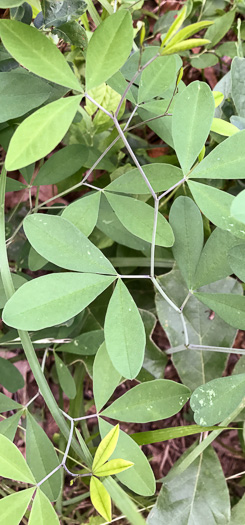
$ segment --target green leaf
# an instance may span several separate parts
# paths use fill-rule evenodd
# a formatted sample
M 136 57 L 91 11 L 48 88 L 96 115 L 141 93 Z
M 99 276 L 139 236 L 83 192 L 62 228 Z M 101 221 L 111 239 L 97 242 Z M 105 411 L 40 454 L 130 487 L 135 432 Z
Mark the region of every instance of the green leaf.
M 53 28 L 52 33 L 56 34 L 66 42 L 81 48 L 84 53 L 86 50 L 88 45 L 88 41 L 87 34 L 83 26 L 81 26 L 77 21 L 72 21 L 61 25 L 57 28 Z M 63 2 L 64 5 L 67 2 Z
M 14 287 L 16 289 L 20 288 L 25 282 L 26 284 L 26 279 L 21 275 L 13 273 L 11 275 Z M 3 285 L 1 277 L 0 278 L 0 308 L 3 308 L 5 305 L 7 301 L 7 299 Z
M 81 231 L 70 222 L 64 218 L 56 215 L 40 214 L 33 214 L 26 217 L 24 221 L 24 231 L 29 241 L 35 250 L 43 257 L 55 264 L 64 268 L 75 271 L 108 274 L 116 274 L 115 270 L 111 264 L 97 247 L 93 245 Z
M 107 351 L 105 343 L 103 343 L 100 347 L 96 355 L 93 366 L 93 390 L 96 408 L 98 413 L 106 403 L 111 396 L 118 385 L 121 379 L 121 375 L 114 367 L 111 361 Z M 108 382 L 108 376 L 111 379 Z
M 6 180 L 6 188 L 5 192 L 7 193 L 13 191 L 19 191 L 27 188 L 27 185 L 13 179 L 9 177 L 7 177 Z
M 40 185 L 44 185 L 55 184 L 69 177 L 78 171 L 84 164 L 88 158 L 88 153 L 85 148 L 80 145 L 76 144 L 71 144 L 60 150 L 56 152 L 42 165 L 35 179 L 34 183 L 36 186 Z
M 173 479 L 169 479 L 168 475 L 164 478 L 162 487 L 156 503 L 149 515 L 147 521 L 149 525 L 161 525 L 172 522 L 178 515 L 178 525 L 189 525 L 193 524 L 198 525 L 205 523 L 209 525 L 228 524 L 230 513 L 230 500 L 227 486 L 219 460 L 215 452 L 212 447 L 208 447 L 183 473 L 177 475 L 177 468 L 179 464 L 190 452 L 189 449 L 174 466 L 171 472 L 173 475 L 176 470 L 176 475 Z
M 126 378 L 131 379 L 135 378 L 139 372 L 143 363 L 146 340 L 144 326 L 136 304 L 121 279 L 119 279 L 109 303 L 106 315 L 104 328 L 106 345 L 108 353 L 113 365 L 120 374 Z
M 185 386 L 170 380 L 159 379 L 142 383 L 129 390 L 123 395 L 112 403 L 109 407 L 102 411 L 101 415 L 122 421 L 141 423 L 161 420 L 170 417 L 179 412 L 190 397 L 190 390 Z
M 152 235 L 154 220 L 154 208 L 139 200 L 133 198 L 105 192 L 106 197 L 117 216 L 125 228 L 135 235 L 144 240 L 151 243 L 152 241 Z M 169 247 L 173 245 L 174 239 L 173 233 L 171 228 L 164 216 L 158 213 L 158 219 L 156 237 L 156 244 L 162 246 Z
M 221 317 L 225 322 L 238 329 L 245 330 L 245 296 L 224 294 L 211 294 L 199 292 L 195 292 L 194 295 L 202 302 Z
M 5 419 L 0 421 L 0 434 L 2 434 L 8 438 L 9 440 L 13 441 L 18 427 L 19 421 L 23 413 L 23 410 L 19 410 L 13 415 Z
M 66 343 L 56 348 L 56 352 L 62 352 L 75 354 L 80 355 L 95 355 L 100 347 L 104 340 L 104 333 L 102 329 L 98 329 L 83 333 L 75 338 L 70 343 Z
M 174 83 L 176 78 L 176 62 L 175 57 L 172 56 L 168 57 L 159 57 L 155 60 L 146 68 L 144 70 L 141 75 L 140 80 L 138 95 L 138 104 L 164 94 Z
M 57 515 L 52 505 L 49 500 L 42 491 L 38 489 L 34 499 L 28 524 L 31 525 L 46 525 L 59 525 L 59 520 Z
M 5 9 L 15 7 L 21 5 L 23 2 L 23 0 L 0 0 L 0 7 L 1 9 Z
M 98 190 L 97 192 L 86 195 L 82 198 L 68 205 L 62 213 L 62 217 L 69 221 L 77 228 L 87 237 L 91 234 L 95 227 L 98 219 L 98 215 L 99 211 L 101 194 Z
M 232 274 L 230 255 L 233 251 L 232 248 L 241 243 L 241 240 L 235 237 L 230 233 L 219 228 L 215 228 L 209 237 L 202 251 L 197 267 L 192 289 L 196 289 L 202 286 L 223 279 Z
M 5 164 L 8 171 L 19 169 L 32 163 L 42 158 L 55 148 L 63 138 L 71 123 L 75 115 L 81 100 L 81 96 L 74 96 L 72 97 L 62 98 L 47 105 L 38 110 L 23 121 L 16 130 L 10 142 Z
M 210 152 L 208 156 L 204 158 L 200 164 L 191 172 L 190 177 L 195 179 L 199 178 L 222 179 L 237 179 L 244 178 L 245 157 L 244 144 L 245 130 L 244 130 L 230 137 L 222 142 Z
M 35 479 L 26 462 L 20 451 L 18 449 L 8 438 L 3 435 L 0 435 L 0 476 L 20 481 L 27 483 L 35 484 Z
M 87 49 L 86 60 L 86 89 L 88 90 L 97 86 L 103 83 L 121 68 L 130 54 L 133 42 L 133 32 L 132 19 L 130 13 L 125 10 L 121 10 L 105 19 L 97 28 L 93 34 Z
M 236 330 L 228 325 L 218 316 L 210 317 L 210 312 L 208 308 L 196 299 L 195 295 L 191 295 L 183 310 L 184 317 L 189 337 L 192 344 L 222 347 L 222 346 L 231 348 L 236 334 Z M 217 352 L 215 353 L 206 351 L 185 349 L 186 350 L 174 353 L 172 358 L 174 365 L 177 370 L 182 382 L 192 390 L 201 384 L 220 376 L 224 370 L 227 358 L 226 354 Z M 166 333 L 172 347 L 177 347 L 184 344 L 183 327 L 180 316 L 170 305 L 168 305 L 161 295 L 157 292 L 156 297 L 156 306 L 159 320 L 163 328 Z M 188 293 L 188 289 L 181 275 L 179 270 L 175 269 L 159 278 L 159 283 L 165 292 L 176 305 L 180 307 L 183 303 Z M 205 287 L 202 291 L 211 292 L 221 292 L 233 295 L 242 293 L 242 286 L 234 279 L 228 278 Z
M 23 377 L 19 371 L 17 367 L 16 367 L 8 360 L 1 357 L 0 358 L 0 384 L 9 391 L 9 392 L 14 393 L 18 390 L 24 387 L 25 382 Z
M 33 494 L 36 488 L 28 488 L 30 489 L 23 490 L 12 494 L 6 497 L 4 497 L 0 500 L 0 504 L 1 524 L 4 525 L 17 525 L 21 522 L 22 518 L 25 513 L 30 502 Z
M 59 460 L 52 443 L 44 431 L 31 414 L 27 411 L 26 442 L 26 456 L 27 462 L 33 473 L 37 482 L 41 481 L 43 478 L 59 465 Z M 41 485 L 41 489 L 50 500 L 54 501 L 58 498 L 61 488 L 61 472 L 60 470 L 55 473 L 46 481 Z
M 96 469 L 93 471 L 96 476 L 100 476 L 100 477 L 118 474 L 119 473 L 133 466 L 133 463 L 122 459 L 114 459 L 109 461 L 100 467 Z
M 147 178 L 155 192 L 164 192 L 183 179 L 183 172 L 178 168 L 170 164 L 158 163 L 143 165 L 142 168 Z M 106 187 L 106 191 L 110 191 L 119 193 L 138 194 L 150 194 L 150 191 L 142 176 L 137 168 L 125 172 L 126 173 L 114 180 Z
M 106 489 L 100 481 L 92 475 L 90 483 L 90 495 L 91 501 L 94 507 L 97 511 L 106 521 L 110 522 L 112 518 L 111 515 L 111 499 Z
M 117 444 L 118 439 L 119 435 L 119 425 L 117 425 L 111 429 L 107 435 L 103 438 L 96 451 L 94 458 L 92 467 L 93 471 L 94 471 L 101 467 L 107 461 L 114 451 Z
M 245 117 L 244 105 L 245 101 L 245 92 L 244 83 L 243 78 L 244 80 L 245 64 L 245 59 L 235 56 L 231 64 L 231 91 L 232 99 L 236 107 L 237 113 L 240 117 Z M 237 55 L 237 49 L 236 52 Z
M 58 27 L 68 21 L 77 19 L 85 12 L 87 5 L 83 0 L 70 0 L 68 4 L 66 1 L 62 0 L 58 2 L 53 0 L 41 0 L 42 9 L 45 25 L 49 27 L 52 26 Z
M 39 270 L 45 266 L 48 262 L 47 260 L 34 250 L 31 245 L 28 257 L 28 266 L 31 271 L 35 271 Z
M 219 16 L 214 20 L 214 24 L 210 27 L 208 29 L 205 34 L 205 37 L 209 39 L 212 42 L 206 47 L 209 49 L 213 48 L 224 36 L 229 30 L 233 22 L 235 15 L 235 10 L 231 10 L 221 16 Z
M 233 217 L 237 220 L 245 224 L 245 190 L 243 190 L 235 197 L 231 204 L 231 209 L 230 209 L 232 217 Z
M 188 184 L 192 194 L 199 208 L 211 222 L 223 230 L 230 232 L 234 235 L 244 240 L 245 238 L 245 231 L 244 224 L 232 216 L 230 211 L 232 203 L 235 197 L 224 191 L 222 191 L 214 187 L 192 181 L 189 181 Z
M 241 281 L 245 282 L 245 263 L 244 265 L 245 257 L 245 245 L 241 245 L 233 246 L 228 255 L 228 262 L 230 266 L 231 270 L 231 272 L 235 274 Z
M 6 412 L 8 411 L 17 410 L 23 408 L 22 405 L 13 400 L 5 395 L 1 393 L 0 394 L 0 413 Z
M 164 377 L 164 372 L 167 362 L 167 356 L 155 343 L 152 338 L 157 322 L 155 315 L 149 311 L 145 310 L 139 310 L 144 324 L 146 335 L 146 341 L 145 354 L 144 358 L 143 367 L 140 373 L 140 377 L 145 371 L 151 376 L 151 379 L 159 379 Z M 138 375 L 138 381 L 143 381 Z
M 76 315 L 80 312 L 89 304 L 113 282 L 115 278 L 102 275 L 70 273 L 59 273 L 46 275 L 28 282 L 17 291 L 6 304 L 3 313 L 4 322 L 10 326 L 25 330 L 37 330 L 56 325 L 64 322 Z
M 51 91 L 51 87 L 44 81 L 29 74 L 21 74 L 14 71 L 12 72 L 8 72 L 0 73 L 0 101 L 1 109 L 0 122 L 4 122 L 11 119 L 21 116 L 44 103 L 49 98 Z
M 211 131 L 212 131 L 221 135 L 229 137 L 239 132 L 239 129 L 235 126 L 229 122 L 226 121 L 220 118 L 214 118 L 211 127 Z
M 78 80 L 73 73 L 61 52 L 56 47 L 50 39 L 33 27 L 15 20 L 0 20 L 0 36 L 5 47 L 10 54 L 24 67 L 37 75 L 60 85 L 76 90 L 81 91 L 81 87 Z
M 190 84 L 176 97 L 176 101 L 174 107 L 172 121 L 172 131 L 174 146 L 181 166 L 185 175 L 187 174 L 198 156 L 209 134 L 210 128 L 213 120 L 215 107 L 213 95 L 211 90 L 208 85 L 202 82 L 196 81 Z M 202 121 L 202 126 L 199 125 Z
M 173 427 L 143 432 L 140 432 L 129 435 L 139 445 L 146 445 L 154 443 L 158 443 L 169 440 L 196 434 L 201 433 L 205 431 L 212 431 L 217 429 L 217 426 L 206 427 L 198 425 L 189 425 L 187 426 Z
M 131 490 L 138 494 L 145 496 L 152 496 L 155 492 L 155 479 L 150 465 L 146 457 L 140 448 L 131 438 L 131 437 L 121 430 L 120 429 L 118 442 L 114 452 L 111 457 L 111 459 L 117 459 L 118 457 L 134 463 L 134 464 L 130 470 L 117 474 L 119 481 L 125 485 Z M 110 424 L 99 417 L 99 427 L 102 437 L 106 435 L 114 427 Z
M 63 391 L 67 396 L 70 399 L 74 399 L 76 395 L 76 385 L 74 380 L 71 374 L 69 369 L 60 358 L 55 354 L 55 361 L 57 374 L 60 385 Z
M 193 284 L 193 280 L 198 262 L 200 257 L 203 245 L 203 223 L 200 211 L 193 201 L 188 197 L 183 197 L 181 196 L 176 199 L 173 204 L 170 211 L 169 221 L 174 233 L 175 241 L 174 245 L 172 249 L 176 261 L 186 282 L 188 287 L 191 288 Z
M 191 407 L 194 412 L 194 418 L 197 424 L 204 425 L 213 425 L 223 420 L 230 415 L 241 402 L 244 397 L 245 378 L 245 374 L 238 374 L 231 376 L 217 378 L 197 388 L 193 393 L 190 401 Z
M 229 523 L 229 525 L 239 525 L 241 524 L 244 517 L 245 503 L 245 496 L 243 496 L 237 504 L 233 506 L 231 513 L 231 520 Z

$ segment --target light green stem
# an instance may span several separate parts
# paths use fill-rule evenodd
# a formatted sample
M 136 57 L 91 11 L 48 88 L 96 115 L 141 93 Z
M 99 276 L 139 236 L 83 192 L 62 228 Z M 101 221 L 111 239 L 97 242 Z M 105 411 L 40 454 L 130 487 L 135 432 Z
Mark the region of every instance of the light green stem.
M 100 25 L 101 21 L 101 19 L 96 9 L 95 8 L 92 0 L 86 0 L 87 5 L 87 9 L 96 26 Z
M 69 436 L 69 428 L 61 412 L 51 391 L 43 373 L 28 333 L 19 329 L 18 333 L 27 359 L 37 384 L 43 397 L 45 402 L 64 437 L 68 440 Z M 6 178 L 6 169 L 3 167 L 0 179 L 0 265 L 1 275 L 5 292 L 7 299 L 11 297 L 15 291 L 9 266 L 5 238 L 5 215 L 4 210 Z M 75 453 L 84 461 L 84 456 L 77 442 L 73 438 L 72 447 Z

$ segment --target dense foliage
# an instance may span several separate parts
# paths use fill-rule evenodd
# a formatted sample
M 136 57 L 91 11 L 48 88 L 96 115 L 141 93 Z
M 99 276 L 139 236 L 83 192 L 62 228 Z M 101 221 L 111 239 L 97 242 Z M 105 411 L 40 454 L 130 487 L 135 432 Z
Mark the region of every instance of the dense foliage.
M 3 415 L 0 425 L 1 524 L 99 524 L 119 520 L 123 523 L 191 525 L 241 525 L 244 520 L 245 499 L 230 491 L 212 442 L 231 425 L 236 428 L 244 455 L 245 379 L 245 350 L 233 347 L 238 329 L 245 330 L 245 188 L 245 115 L 244 0 L 186 0 L 178 10 L 165 9 L 165 14 L 142 1 L 102 2 L 31 0 L 0 0 L 0 142 L 3 157 L 0 184 L 0 252 L 2 321 L 0 339 L 0 410 Z M 157 490 L 153 469 L 141 446 L 191 435 L 198 438 L 174 465 Z M 21 372 L 23 362 L 27 362 L 36 383 L 35 395 L 30 395 Z M 39 424 L 49 412 L 58 430 L 52 437 Z M 158 321 L 168 338 L 169 348 L 164 352 L 155 334 Z M 207 79 L 206 68 L 215 67 L 219 80 L 212 91 Z M 172 379 L 163 378 L 169 357 L 176 372 Z M 183 412 L 185 425 L 162 421 Z M 226 369 L 229 354 L 241 355 L 233 369 Z M 152 136 L 163 153 L 155 158 Z M 85 396 L 88 382 L 92 387 L 90 399 Z M 90 496 L 91 503 L 83 510 L 82 503 Z M 151 429 L 151 422 L 160 422 L 158 430 Z M 25 441 L 25 460 L 19 445 Z M 42 410 L 34 402 L 43 399 Z M 191 82 L 189 72 L 197 74 Z

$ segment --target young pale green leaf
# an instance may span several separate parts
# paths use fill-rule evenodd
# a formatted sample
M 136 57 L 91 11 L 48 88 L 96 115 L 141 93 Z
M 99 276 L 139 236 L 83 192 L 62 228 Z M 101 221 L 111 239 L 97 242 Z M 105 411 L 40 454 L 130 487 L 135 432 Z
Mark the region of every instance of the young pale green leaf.
M 182 25 L 185 19 L 187 11 L 187 7 L 186 5 L 179 11 L 178 15 L 174 21 L 171 25 L 166 35 L 162 41 L 161 47 L 170 41 L 178 31 Z
M 98 219 L 98 215 L 99 211 L 101 194 L 98 190 L 96 192 L 88 195 L 68 205 L 62 213 L 62 217 L 69 221 L 77 228 L 87 237 L 91 234 L 95 227 Z
M 244 148 L 245 130 L 243 130 L 228 138 L 222 142 L 215 148 L 211 152 L 191 173 L 190 177 L 195 179 L 200 178 L 223 179 L 240 179 L 245 177 L 245 173 L 244 169 L 245 165 L 245 152 Z
M 1 357 L 0 358 L 0 384 L 9 391 L 9 392 L 14 393 L 18 390 L 24 387 L 25 382 L 23 377 L 21 373 L 19 372 L 18 368 L 13 365 L 10 361 Z
M 131 51 L 133 42 L 133 32 L 132 19 L 128 10 L 121 10 L 105 19 L 97 28 L 93 34 L 91 39 L 88 45 L 86 57 L 86 89 L 88 90 L 101 84 L 117 72 L 126 61 Z
M 196 289 L 200 287 L 222 279 L 236 272 L 232 272 L 231 265 L 230 254 L 233 253 L 232 248 L 240 244 L 241 240 L 234 236 L 230 233 L 219 228 L 215 228 L 209 237 L 202 251 L 197 267 L 193 283 L 193 289 Z
M 22 405 L 13 400 L 5 395 L 1 393 L 0 394 L 0 413 L 6 412 L 8 411 L 17 410 L 22 408 Z
M 1 109 L 0 122 L 4 122 L 11 119 L 21 116 L 44 103 L 49 98 L 51 91 L 51 87 L 44 81 L 29 74 L 22 74 L 14 71 L 12 72 L 0 72 L 0 103 Z
M 173 38 L 172 38 L 170 43 L 171 47 L 176 44 L 183 41 L 197 33 L 203 29 L 213 24 L 215 22 L 211 21 L 204 20 L 193 24 L 188 25 L 182 29 L 177 32 Z
M 102 477 L 107 476 L 114 475 L 124 471 L 133 466 L 133 463 L 122 459 L 114 459 L 107 462 L 103 465 L 94 470 L 93 471 L 94 475 Z
M 56 215 L 40 214 L 34 214 L 26 217 L 24 221 L 24 231 L 29 241 L 35 250 L 43 257 L 55 264 L 64 268 L 75 271 L 116 275 L 116 271 L 100 250 L 95 246 L 91 242 L 81 231 L 65 218 Z
M 96 354 L 93 366 L 93 390 L 96 408 L 98 413 L 111 396 L 118 385 L 121 379 L 121 375 L 114 367 L 108 354 L 105 342 L 100 347 Z M 110 379 L 108 382 L 108 376 Z
M 150 525 L 162 525 L 175 523 L 177 517 L 176 525 L 202 525 L 206 523 L 209 525 L 228 524 L 230 515 L 230 501 L 228 489 L 222 469 L 218 458 L 212 447 L 208 447 L 183 473 L 178 474 L 178 464 L 193 450 L 193 446 L 177 461 L 171 471 L 172 479 L 168 475 L 164 478 L 161 490 L 156 503 L 148 516 L 147 523 Z
M 59 525 L 59 520 L 57 515 L 52 505 L 49 500 L 42 491 L 38 489 L 34 499 L 29 520 L 27 525 Z
M 208 85 L 203 82 L 195 81 L 190 84 L 176 97 L 176 101 L 174 107 L 172 121 L 172 132 L 174 144 L 179 161 L 185 175 L 187 174 L 198 156 L 208 136 L 213 119 L 215 107 L 213 95 Z M 202 121 L 202 126 L 199 125 Z
M 211 126 L 210 130 L 221 135 L 228 137 L 233 135 L 240 131 L 239 130 L 236 126 L 235 126 L 229 122 L 226 121 L 220 118 L 214 118 Z
M 137 199 L 105 192 L 108 201 L 123 225 L 129 231 L 140 238 L 148 242 L 152 242 L 152 235 L 154 220 L 154 208 L 147 204 Z M 174 237 L 171 227 L 168 222 L 162 214 L 158 212 L 158 218 L 156 236 L 156 244 L 160 246 L 169 247 L 173 245 Z
M 53 445 L 44 431 L 31 414 L 27 411 L 26 442 L 26 460 L 34 475 L 37 482 L 41 481 L 43 478 L 59 465 L 59 461 Z M 48 480 L 41 485 L 41 489 L 51 501 L 55 501 L 58 497 L 61 489 L 61 471 L 59 470 L 52 475 Z
M 146 457 L 140 448 L 131 438 L 131 437 L 121 430 L 120 431 L 117 445 L 112 457 L 114 459 L 121 458 L 130 461 L 134 464 L 129 470 L 117 474 L 118 480 L 134 492 L 143 496 L 152 496 L 155 492 L 155 481 L 152 469 Z M 100 418 L 99 419 L 99 427 L 102 437 L 104 436 L 113 428 L 112 425 Z
M 197 424 L 204 425 L 213 425 L 223 420 L 231 414 L 244 398 L 245 380 L 245 374 L 239 374 L 231 376 L 217 378 L 197 388 L 193 393 L 190 401 L 191 407 L 194 412 L 194 418 Z
M 0 505 L 1 525 L 19 525 L 24 515 L 31 500 L 33 494 L 36 488 L 28 488 L 30 489 L 23 490 L 12 494 L 6 497 L 2 497 L 0 501 Z
M 167 46 L 165 47 L 161 53 L 162 56 L 165 55 L 173 54 L 181 52 L 209 44 L 210 42 L 211 41 L 207 39 L 195 38 L 194 39 L 190 39 L 177 43 L 176 44 L 172 46 L 171 43 Z
M 200 292 L 195 292 L 194 295 L 202 302 L 221 317 L 225 322 L 238 329 L 245 330 L 245 296 L 224 294 L 212 294 Z
M 36 484 L 35 479 L 24 458 L 21 453 L 18 449 L 8 438 L 3 435 L 0 435 L 0 476 L 20 481 L 27 483 Z
M 136 305 L 126 286 L 120 278 L 115 288 L 107 309 L 104 328 L 105 334 L 106 348 L 113 365 L 120 374 L 126 378 L 131 379 L 135 378 L 139 372 L 143 363 L 146 340 L 144 325 Z
M 63 391 L 67 396 L 69 399 L 73 399 L 76 395 L 76 385 L 74 380 L 71 374 L 69 369 L 62 360 L 62 359 L 55 354 L 55 362 L 58 379 L 61 387 Z
M 63 138 L 70 125 L 71 124 L 81 100 L 81 96 L 75 96 L 60 99 L 46 105 L 25 119 L 19 126 L 12 137 L 7 154 L 5 163 L 7 171 L 12 171 L 26 166 L 42 158 L 52 151 Z
M 223 230 L 230 232 L 237 237 L 244 240 L 245 238 L 245 229 L 244 224 L 232 216 L 230 211 L 232 203 L 235 198 L 230 194 L 208 185 L 199 183 L 193 181 L 189 181 L 188 184 L 192 194 L 199 208 L 211 222 Z M 206 161 L 204 159 L 201 164 Z
M 134 433 L 130 435 L 133 440 L 140 446 L 154 443 L 158 443 L 169 440 L 196 434 L 201 433 L 205 431 L 212 431 L 217 429 L 217 426 L 206 427 L 198 425 L 189 425 L 187 426 L 173 427 L 143 432 Z
M 179 168 L 170 164 L 158 163 L 143 165 L 142 167 L 147 178 L 155 192 L 162 192 L 170 188 L 182 180 L 183 174 Z M 106 187 L 106 190 L 119 193 L 138 194 L 150 194 L 150 191 L 142 176 L 137 168 L 130 170 L 114 180 Z
M 60 85 L 76 90 L 81 91 L 81 87 L 78 80 L 73 73 L 61 52 L 56 47 L 51 40 L 35 28 L 21 22 L 14 20 L 0 20 L 0 36 L 5 47 L 12 56 L 24 67 L 37 75 Z
M 201 213 L 191 198 L 181 196 L 174 201 L 170 211 L 169 221 L 174 233 L 175 241 L 173 248 L 172 247 L 174 257 L 189 288 L 191 288 L 193 284 L 193 280 L 198 262 L 202 251 L 204 234 L 203 233 L 203 223 Z
M 233 217 L 237 220 L 245 224 L 245 190 L 243 190 L 235 197 L 231 204 L 231 209 L 230 209 L 232 217 Z
M 159 57 L 155 60 L 146 68 L 144 70 L 141 75 L 138 93 L 138 105 L 145 101 L 150 100 L 158 96 L 162 95 L 174 84 L 176 77 L 176 61 L 174 56 L 170 56 L 168 57 Z
M 229 30 L 233 22 L 235 15 L 235 10 L 231 10 L 221 16 L 217 16 L 215 19 L 214 24 L 210 27 L 208 29 L 205 35 L 206 38 L 210 39 L 211 42 L 207 49 L 213 49 L 213 48 L 223 37 Z
M 94 458 L 92 467 L 93 471 L 94 472 L 98 470 L 109 458 L 113 453 L 116 447 L 119 435 L 119 425 L 114 426 L 109 432 L 102 440 L 97 449 Z
M 159 379 L 142 383 L 129 390 L 122 396 L 112 403 L 109 407 L 102 411 L 101 415 L 115 419 L 130 422 L 143 423 L 165 419 L 172 416 L 180 411 L 189 398 L 191 394 L 190 390 L 185 386 L 170 380 Z
M 92 475 L 90 483 L 90 495 L 91 501 L 94 507 L 97 511 L 106 521 L 111 522 L 112 517 L 111 516 L 111 499 L 109 494 L 106 489 L 101 482 L 101 481 Z
M 88 151 L 79 144 L 71 144 L 60 150 L 54 153 L 41 167 L 34 181 L 35 186 L 44 185 L 55 184 L 63 180 L 77 172 L 84 164 L 88 158 Z
M 102 275 L 71 273 L 58 273 L 46 275 L 28 282 L 17 291 L 6 304 L 3 314 L 4 322 L 10 326 L 24 330 L 38 330 L 65 322 L 80 312 L 108 287 L 116 278 Z
M 21 275 L 17 275 L 19 274 L 12 273 L 12 279 L 15 290 L 16 289 L 20 288 L 26 281 L 26 279 Z M 7 299 L 3 285 L 2 279 L 0 277 L 0 308 L 3 308 L 5 305 L 7 301 Z
M 8 9 L 19 6 L 20 5 L 23 3 L 23 0 L 0 0 L 0 8 L 3 9 Z
M 1 421 L 0 422 L 0 434 L 4 435 L 6 437 L 10 440 L 13 441 L 18 427 L 19 421 L 23 413 L 23 410 L 18 410 L 15 414 Z
M 213 93 L 215 104 L 215 108 L 216 108 L 220 105 L 224 98 L 224 94 L 221 92 L 217 91 L 213 91 Z
M 232 273 L 234 273 L 241 281 L 245 282 L 245 263 L 244 265 L 245 257 L 245 244 L 241 244 L 232 247 L 228 254 L 228 262 L 230 266 Z

